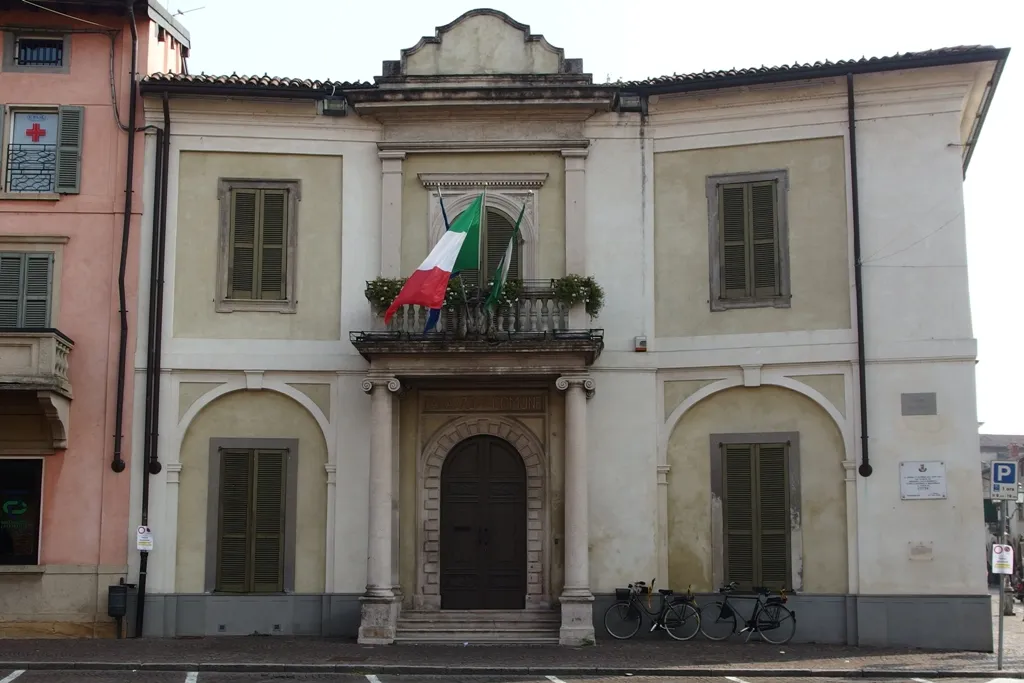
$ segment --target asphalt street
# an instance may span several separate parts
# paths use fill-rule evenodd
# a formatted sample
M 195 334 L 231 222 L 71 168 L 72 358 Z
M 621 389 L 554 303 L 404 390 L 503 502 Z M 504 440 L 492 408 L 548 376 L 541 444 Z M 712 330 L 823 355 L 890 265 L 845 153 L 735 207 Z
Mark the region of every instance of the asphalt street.
M 863 683 L 867 679 L 757 677 L 743 678 L 727 676 L 677 678 L 666 676 L 649 677 L 633 676 L 612 677 L 590 676 L 493 676 L 365 675 L 322 673 L 228 673 L 202 672 L 107 671 L 56 671 L 30 670 L 26 671 L 0 671 L 0 683 L 253 683 L 768 683 Z M 943 683 L 943 679 L 902 678 L 895 675 L 891 678 L 871 678 L 880 683 Z M 1022 683 L 1019 679 L 944 679 L 955 680 L 959 683 Z

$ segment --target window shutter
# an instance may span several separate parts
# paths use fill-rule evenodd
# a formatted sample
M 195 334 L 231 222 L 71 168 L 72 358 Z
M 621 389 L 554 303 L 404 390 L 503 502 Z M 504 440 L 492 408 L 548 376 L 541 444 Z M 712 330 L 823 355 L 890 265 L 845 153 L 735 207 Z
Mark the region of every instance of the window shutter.
M 750 220 L 751 230 L 750 239 L 752 255 L 751 260 L 753 267 L 753 292 L 755 297 L 773 297 L 779 295 L 779 270 L 777 240 L 777 184 L 773 182 L 753 183 L 750 187 Z
M 4 139 L 4 132 L 5 130 L 3 126 L 5 111 L 5 106 L 0 102 L 0 144 L 2 144 Z M 6 178 L 2 168 L 0 168 L 0 191 L 4 190 Z M 0 156 L 2 156 L 1 152 Z
M 218 535 L 217 580 L 217 591 L 244 593 L 250 586 L 248 567 L 250 540 L 250 496 L 252 488 L 252 461 L 251 452 L 246 450 L 223 450 L 221 456 L 220 505 Z
M 287 192 L 279 190 L 262 190 L 262 216 L 259 245 L 260 249 L 259 260 L 259 298 L 267 300 L 285 300 L 287 297 L 285 289 L 287 208 Z
M 267 451 L 257 450 L 255 454 L 255 483 L 252 562 L 253 570 L 253 591 L 259 593 L 284 592 L 284 559 L 285 453 L 281 451 Z
M 21 282 L 23 254 L 0 254 L 0 328 L 15 328 L 20 327 Z
M 755 575 L 755 546 L 753 510 L 753 448 L 749 445 L 722 444 L 725 481 L 725 527 L 726 533 L 725 548 L 727 580 L 738 582 L 742 588 L 749 588 L 754 585 Z
M 507 246 L 515 231 L 515 223 L 498 211 L 488 210 L 485 243 L 486 254 L 485 256 L 486 278 L 489 282 L 494 276 L 497 268 L 504 256 Z M 520 271 L 519 244 L 513 246 L 511 264 L 508 279 L 521 279 Z
M 257 210 L 258 190 L 235 190 L 232 191 L 230 252 L 230 261 L 228 278 L 229 298 L 238 299 L 253 299 L 255 292 L 254 284 L 256 277 Z
M 80 190 L 81 166 L 81 155 L 83 138 L 84 116 L 84 106 L 63 106 L 59 108 L 58 124 L 55 192 L 63 194 L 78 194 Z
M 749 297 L 748 280 L 747 230 L 747 185 L 725 185 L 719 189 L 719 210 L 721 253 L 721 297 L 727 299 Z
M 50 307 L 53 257 L 51 253 L 27 253 L 25 257 L 24 298 L 23 318 L 21 326 L 27 328 L 45 328 L 50 327 Z
M 759 584 L 773 588 L 788 587 L 789 570 L 788 530 L 790 525 L 788 488 L 785 444 L 758 445 L 757 470 L 758 489 L 757 494 L 757 503 L 759 534 L 758 553 L 760 568 Z

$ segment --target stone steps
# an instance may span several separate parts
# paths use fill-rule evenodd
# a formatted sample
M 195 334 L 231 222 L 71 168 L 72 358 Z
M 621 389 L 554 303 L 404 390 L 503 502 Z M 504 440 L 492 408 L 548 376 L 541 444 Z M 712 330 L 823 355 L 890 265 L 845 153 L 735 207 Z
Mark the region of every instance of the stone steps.
M 398 620 L 395 643 L 499 644 L 504 643 L 533 644 L 558 644 L 561 618 L 558 612 L 547 610 L 529 610 L 511 611 L 483 610 L 403 611 Z

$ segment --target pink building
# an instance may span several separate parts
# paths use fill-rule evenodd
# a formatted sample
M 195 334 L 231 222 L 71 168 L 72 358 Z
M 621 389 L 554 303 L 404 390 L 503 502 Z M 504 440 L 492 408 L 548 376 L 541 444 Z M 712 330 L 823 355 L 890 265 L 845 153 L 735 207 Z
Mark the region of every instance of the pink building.
M 0 0 L 0 385 L 0 636 L 113 636 L 115 631 L 107 612 L 107 586 L 120 583 L 127 573 L 130 476 L 130 435 L 136 316 L 141 307 L 137 299 L 140 219 L 143 209 L 143 147 L 139 119 L 135 82 L 147 73 L 186 70 L 189 35 L 160 5 L 148 0 Z

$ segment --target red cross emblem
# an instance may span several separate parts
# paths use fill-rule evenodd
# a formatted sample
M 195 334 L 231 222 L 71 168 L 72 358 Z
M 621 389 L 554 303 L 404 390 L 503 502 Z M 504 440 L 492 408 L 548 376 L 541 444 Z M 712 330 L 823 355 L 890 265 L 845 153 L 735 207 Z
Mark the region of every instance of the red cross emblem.
M 25 131 L 26 136 L 30 137 L 33 143 L 38 143 L 41 137 L 46 137 L 46 130 L 40 127 L 39 123 L 33 123 L 32 127 Z

